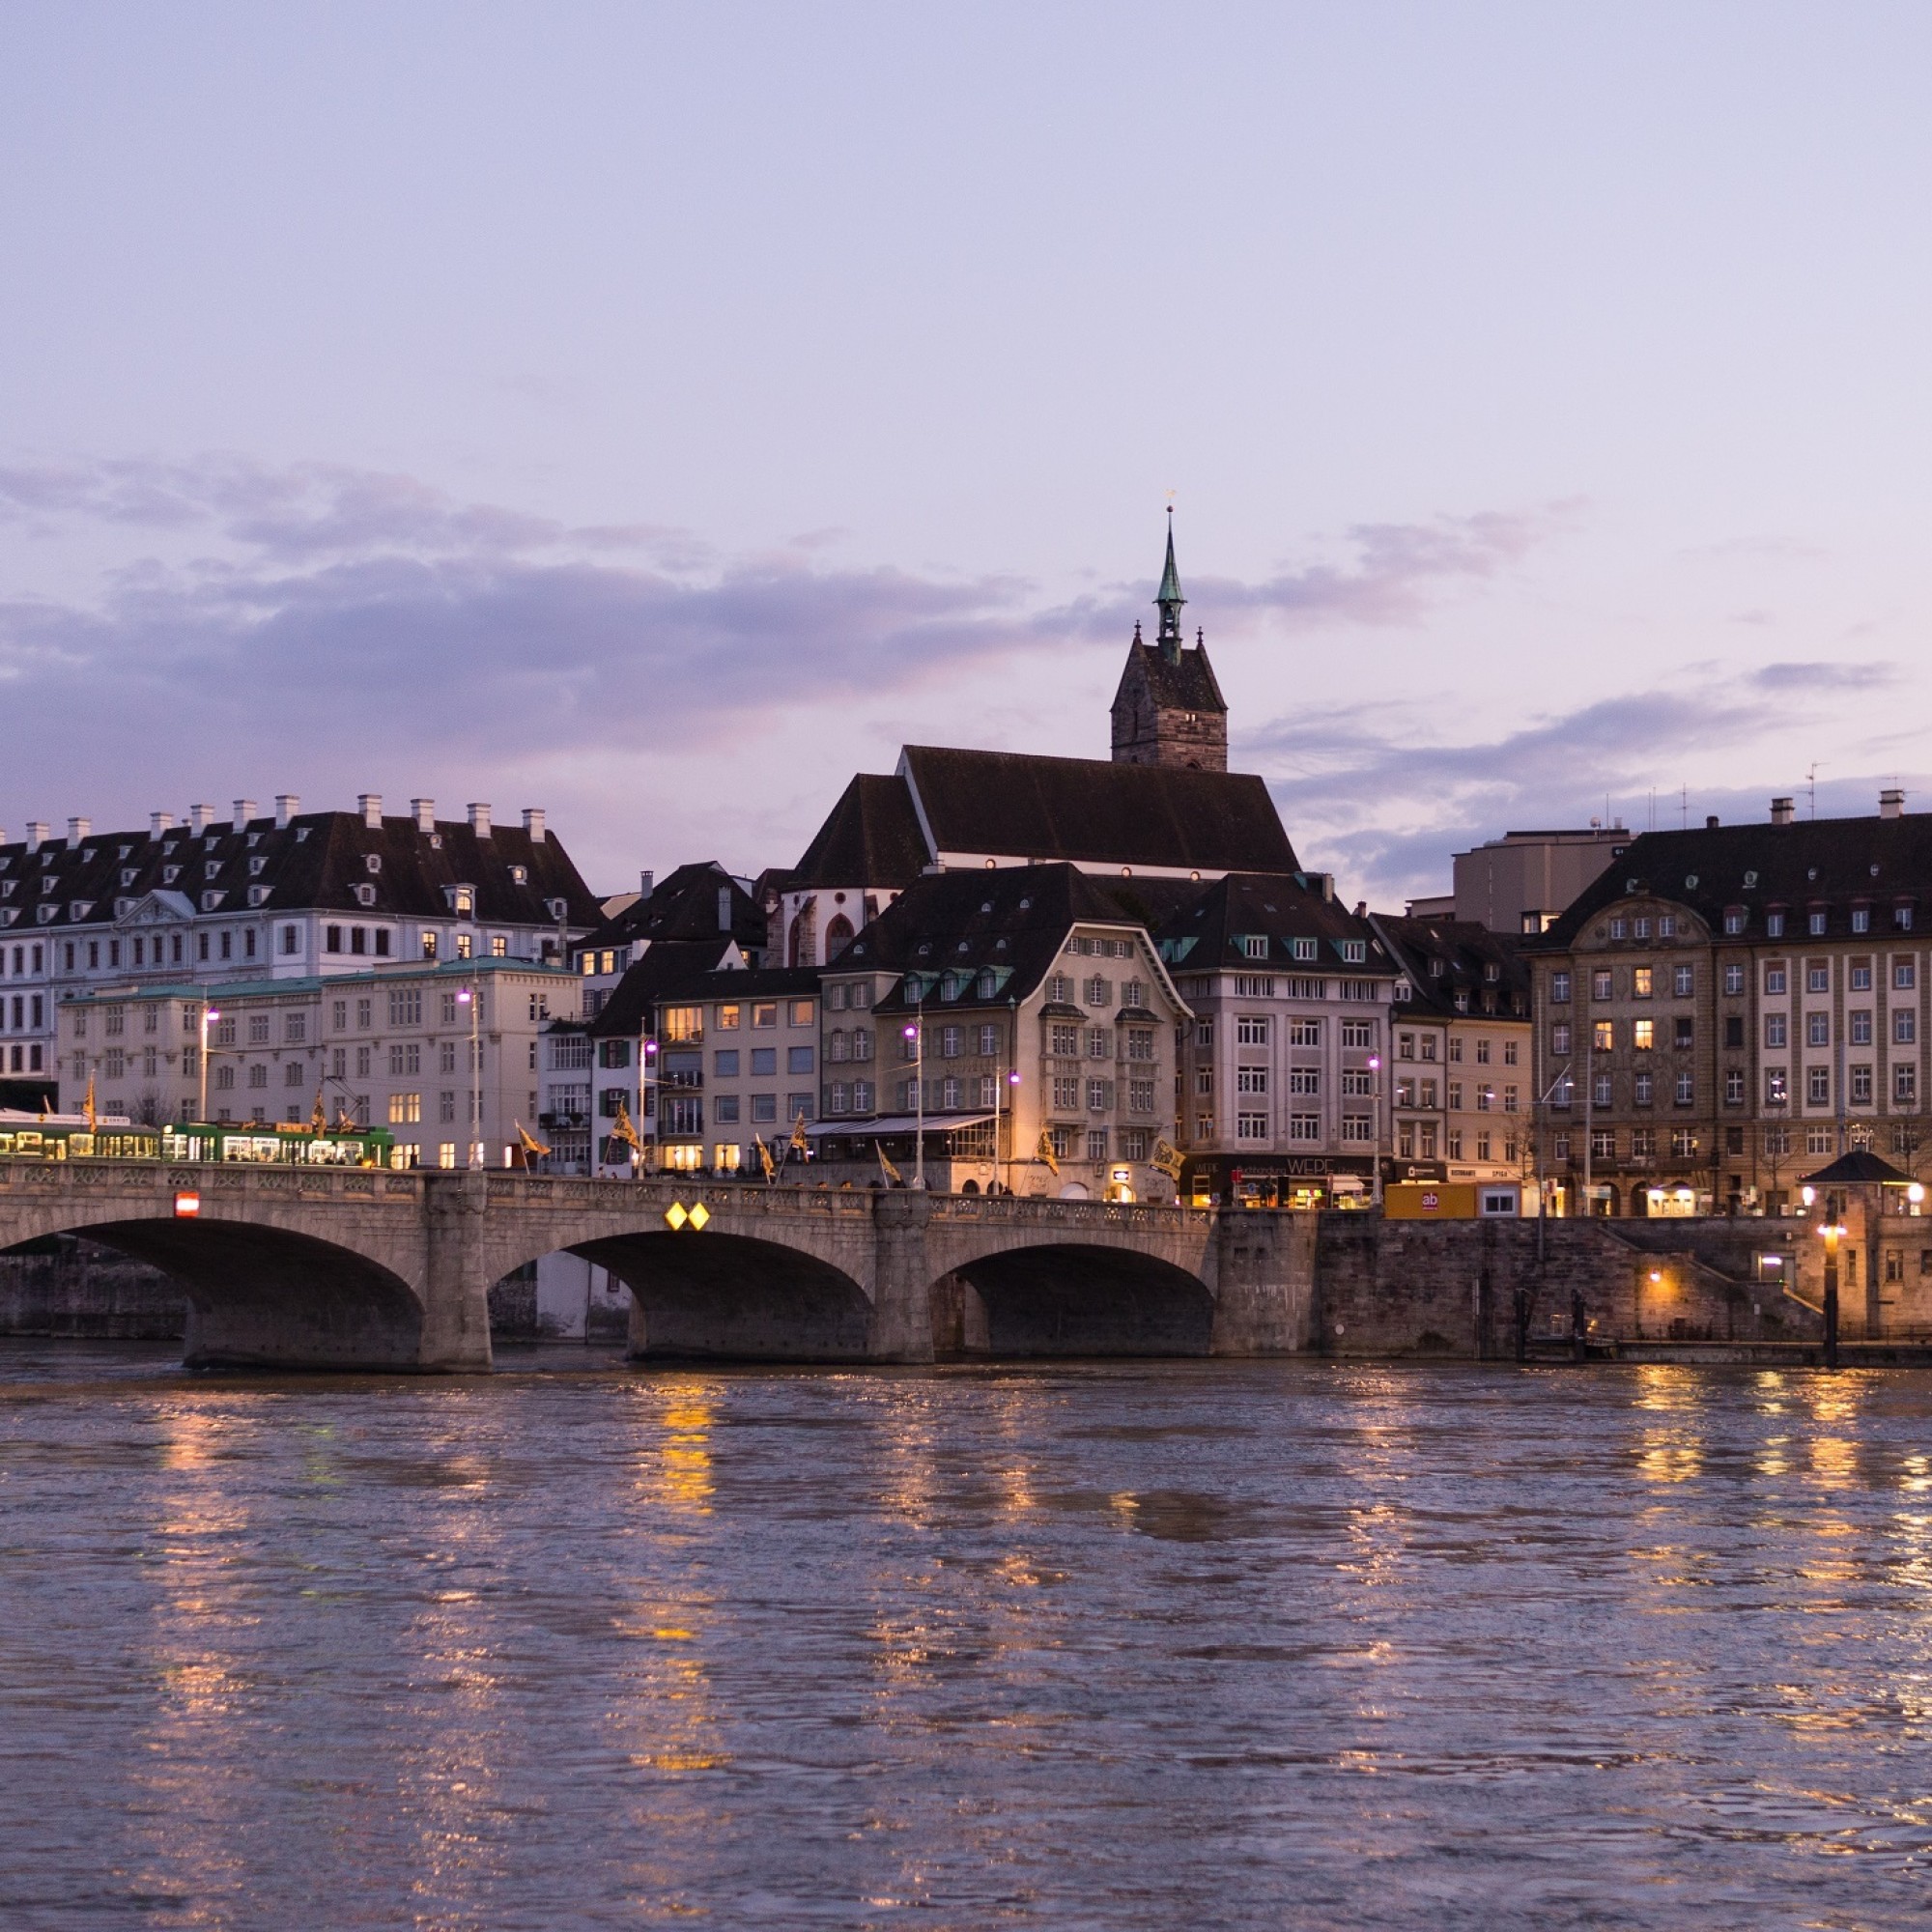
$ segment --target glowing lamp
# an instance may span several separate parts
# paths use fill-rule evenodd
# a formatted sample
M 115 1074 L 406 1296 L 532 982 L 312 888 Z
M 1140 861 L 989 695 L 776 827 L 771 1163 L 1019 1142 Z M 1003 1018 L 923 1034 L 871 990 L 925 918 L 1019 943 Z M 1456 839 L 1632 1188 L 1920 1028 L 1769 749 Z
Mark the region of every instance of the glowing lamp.
M 1916 1206 L 1923 1202 L 1925 1195 L 1924 1185 L 1914 1180 L 1906 1189 L 1906 1197 L 1908 1201 Z
M 1808 1184 L 1802 1187 L 1801 1192 L 1801 1198 L 1804 1207 L 1809 1208 L 1815 1204 L 1816 1192 L 1814 1188 Z

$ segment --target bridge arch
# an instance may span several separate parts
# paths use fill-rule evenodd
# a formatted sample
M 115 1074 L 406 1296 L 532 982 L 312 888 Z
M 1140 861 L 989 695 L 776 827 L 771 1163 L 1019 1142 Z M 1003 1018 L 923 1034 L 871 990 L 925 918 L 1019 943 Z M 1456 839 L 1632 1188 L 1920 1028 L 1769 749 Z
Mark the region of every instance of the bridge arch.
M 712 1226 L 700 1235 L 650 1226 L 552 1241 L 511 1263 L 504 1272 L 554 1252 L 570 1252 L 606 1269 L 630 1292 L 631 1303 L 628 1353 L 635 1359 L 731 1359 L 745 1361 L 848 1361 L 867 1359 L 873 1341 L 873 1300 L 867 1287 L 852 1272 L 807 1247 Z
M 935 1352 L 942 1355 L 979 1352 L 1009 1356 L 1205 1355 L 1211 1351 L 1215 1297 L 1190 1267 L 1136 1248 L 1070 1237 L 1004 1245 L 960 1263 L 935 1282 L 931 1291 Z
M 106 1203 L 98 1216 L 77 1202 L 10 1219 L 9 1233 L 19 1242 L 56 1234 L 80 1236 L 156 1267 L 178 1284 L 188 1308 L 183 1357 L 186 1367 L 255 1367 L 400 1370 L 419 1365 L 425 1311 L 418 1292 L 391 1267 L 351 1246 L 261 1222 L 117 1214 Z

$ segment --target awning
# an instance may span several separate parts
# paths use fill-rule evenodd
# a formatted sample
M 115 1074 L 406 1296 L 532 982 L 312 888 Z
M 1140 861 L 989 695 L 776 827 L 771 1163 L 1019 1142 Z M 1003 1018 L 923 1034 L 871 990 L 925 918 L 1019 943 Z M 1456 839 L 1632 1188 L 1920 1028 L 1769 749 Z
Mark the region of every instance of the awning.
M 915 1133 L 921 1125 L 920 1116 L 907 1115 L 868 1120 L 822 1120 L 807 1127 L 809 1137 L 843 1136 L 864 1139 Z M 994 1122 L 996 1116 L 991 1110 L 969 1113 L 936 1113 L 924 1115 L 923 1124 L 926 1132 L 942 1131 Z

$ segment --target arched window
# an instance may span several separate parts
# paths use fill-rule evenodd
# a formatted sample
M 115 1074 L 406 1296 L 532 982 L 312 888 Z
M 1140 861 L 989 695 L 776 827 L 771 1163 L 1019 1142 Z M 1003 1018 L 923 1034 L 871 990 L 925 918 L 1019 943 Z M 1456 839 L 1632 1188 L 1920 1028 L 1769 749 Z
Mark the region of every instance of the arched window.
M 826 958 L 828 962 L 838 957 L 851 942 L 855 935 L 851 922 L 842 913 L 835 915 L 828 924 L 826 930 Z
M 805 935 L 805 922 L 802 914 L 791 921 L 787 945 L 787 965 L 795 969 L 804 963 L 800 957 Z

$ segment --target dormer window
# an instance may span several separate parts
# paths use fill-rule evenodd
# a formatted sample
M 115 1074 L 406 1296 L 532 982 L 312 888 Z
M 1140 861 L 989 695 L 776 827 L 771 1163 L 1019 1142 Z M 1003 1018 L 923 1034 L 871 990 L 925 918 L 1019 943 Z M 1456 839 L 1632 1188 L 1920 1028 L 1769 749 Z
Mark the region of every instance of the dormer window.
M 120 876 L 120 883 L 125 888 L 132 887 L 138 874 L 137 868 L 128 867 L 122 870 Z
M 125 861 L 130 856 L 131 846 L 123 844 L 118 849 L 118 861 Z
M 1500 976 L 1499 962 L 1491 961 L 1485 963 L 1484 972 L 1484 977 L 1487 981 L 1493 982 L 1499 981 Z
M 251 877 L 259 877 L 265 869 L 267 861 L 265 857 L 253 857 L 248 862 L 249 873 Z
M 266 904 L 270 895 L 270 889 L 265 886 L 256 885 L 250 887 L 248 893 L 248 901 L 251 906 L 259 907 Z
M 376 890 L 373 884 L 359 883 L 353 889 L 356 903 L 366 908 L 375 906 L 376 901 Z
M 219 891 L 207 891 L 201 895 L 201 907 L 204 912 L 213 912 L 218 909 L 226 897 L 226 893 Z
M 1723 915 L 1723 931 L 1728 936 L 1737 936 L 1744 932 L 1747 923 L 1747 912 L 1745 908 L 1735 906 L 1726 908 Z
M 167 866 L 162 868 L 162 880 L 164 885 L 172 886 L 178 878 L 182 868 L 178 866 Z
M 1359 940 L 1344 940 L 1339 945 L 1340 953 L 1344 963 L 1360 964 L 1366 963 L 1366 942 Z
M 444 887 L 445 896 L 451 912 L 456 916 L 466 918 L 474 917 L 474 889 L 467 884 Z
M 217 848 L 219 834 L 209 834 L 204 840 L 204 850 L 211 853 Z
M 81 856 L 83 864 L 91 865 L 95 861 L 97 854 L 96 848 L 89 847 L 83 849 Z
M 251 849 L 258 845 L 262 837 L 261 832 L 250 832 L 247 836 L 247 846 Z
M 428 841 L 432 850 L 442 850 L 442 836 L 437 832 L 433 832 L 428 835 Z
M 1246 935 L 1241 937 L 1238 943 L 1241 955 L 1250 959 L 1264 959 L 1267 955 L 1267 939 L 1265 935 Z
M 204 867 L 205 879 L 211 881 L 218 878 L 221 867 L 219 861 L 206 861 Z
M 518 885 L 526 885 L 528 881 L 528 875 L 527 868 L 520 864 L 510 867 L 510 875 L 513 882 Z
M 369 853 L 364 856 L 365 870 L 372 875 L 379 874 L 382 869 L 382 856 L 377 853 Z
M 1432 956 L 1429 962 L 1429 971 L 1432 978 L 1438 979 L 1443 976 L 1445 969 L 1445 962 L 1440 956 Z
M 303 842 L 308 838 L 311 828 L 305 826 L 297 828 L 297 842 Z

